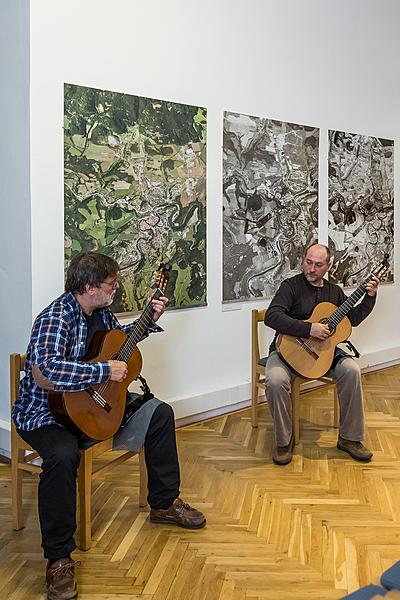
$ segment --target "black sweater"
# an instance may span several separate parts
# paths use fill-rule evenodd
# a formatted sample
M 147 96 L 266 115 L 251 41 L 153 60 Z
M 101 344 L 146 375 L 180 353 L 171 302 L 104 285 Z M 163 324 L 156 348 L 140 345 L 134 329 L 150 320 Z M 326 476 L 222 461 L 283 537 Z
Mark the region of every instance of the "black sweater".
M 265 324 L 277 331 L 276 335 L 270 347 L 270 353 L 275 349 L 275 340 L 279 333 L 306 338 L 310 337 L 311 323 L 305 323 L 304 320 L 310 317 L 315 306 L 321 302 L 330 302 L 337 306 L 341 305 L 347 298 L 341 287 L 324 279 L 322 288 L 311 285 L 302 273 L 283 281 L 280 287 L 271 302 L 265 317 Z M 352 325 L 357 326 L 369 315 L 375 304 L 376 297 L 365 294 L 361 302 L 351 309 L 347 315 Z

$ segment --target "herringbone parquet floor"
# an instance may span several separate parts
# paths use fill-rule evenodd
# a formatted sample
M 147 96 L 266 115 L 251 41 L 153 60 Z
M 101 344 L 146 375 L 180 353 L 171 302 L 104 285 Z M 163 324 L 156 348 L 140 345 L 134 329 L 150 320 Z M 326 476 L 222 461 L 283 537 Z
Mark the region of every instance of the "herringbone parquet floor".
M 260 426 L 252 430 L 249 409 L 181 429 L 177 432 L 182 471 L 182 498 L 207 513 L 208 525 L 204 530 L 193 532 L 149 523 L 146 512 L 139 512 L 137 494 L 138 469 L 135 458 L 94 483 L 93 548 L 87 553 L 76 551 L 74 558 L 81 561 L 78 571 L 80 599 L 194 600 L 337 599 L 361 586 L 378 580 L 380 573 L 400 558 L 400 366 L 363 376 L 366 403 L 367 445 L 374 450 L 374 460 L 366 465 L 355 462 L 336 449 L 337 431 L 331 428 L 333 400 L 325 392 L 314 391 L 302 397 L 301 439 L 291 464 L 285 467 L 274 466 L 271 460 L 272 436 L 271 418 L 265 405 L 260 408 Z M 0 556 L 0 597 L 12 600 L 35 600 L 44 597 L 44 561 L 41 554 L 36 502 L 37 479 L 28 475 L 24 483 L 25 530 L 12 532 L 10 509 L 10 467 L 0 464 L 1 551 Z

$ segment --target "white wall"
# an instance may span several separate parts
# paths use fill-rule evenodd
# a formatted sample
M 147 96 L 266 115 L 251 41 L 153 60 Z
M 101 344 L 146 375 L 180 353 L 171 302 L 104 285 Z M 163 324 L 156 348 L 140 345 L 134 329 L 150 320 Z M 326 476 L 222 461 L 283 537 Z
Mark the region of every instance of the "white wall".
M 141 346 L 145 361 L 144 372 L 158 396 L 174 403 L 178 417 L 250 398 L 250 309 L 267 305 L 266 301 L 235 304 L 230 312 L 221 306 L 222 286 L 221 169 L 222 111 L 229 110 L 321 127 L 321 240 L 326 242 L 326 157 L 328 128 L 398 139 L 400 135 L 399 24 L 400 6 L 397 0 L 217 0 L 154 0 L 150 2 L 127 0 L 67 0 L 32 0 L 31 5 L 31 147 L 32 197 L 32 317 L 63 289 L 63 82 L 67 82 L 208 107 L 207 211 L 208 307 L 171 312 L 162 319 L 166 332 L 145 341 Z M 399 285 L 382 286 L 376 311 L 354 334 L 354 340 L 364 355 L 365 364 L 378 364 L 400 357 L 400 333 L 396 310 Z M 399 282 L 400 252 L 396 252 L 396 278 Z M 396 183 L 399 179 L 399 162 L 396 155 Z
M 1 209 L 0 230 L 0 427 L 0 448 L 9 448 L 9 354 L 27 346 L 31 324 L 31 266 L 30 213 L 30 169 L 29 144 L 29 0 L 1 0 L 0 5 L 0 111 L 1 118 L 0 135 L 0 205 Z

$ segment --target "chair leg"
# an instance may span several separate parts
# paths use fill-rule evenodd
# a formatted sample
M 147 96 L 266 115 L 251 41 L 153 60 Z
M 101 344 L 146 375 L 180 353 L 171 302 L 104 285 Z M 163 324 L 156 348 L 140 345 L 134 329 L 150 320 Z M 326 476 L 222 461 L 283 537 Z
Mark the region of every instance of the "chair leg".
M 291 386 L 292 410 L 292 427 L 294 438 L 294 444 L 297 444 L 299 440 L 299 423 L 300 417 L 299 413 L 300 405 L 300 380 L 298 377 L 294 377 Z
M 337 388 L 335 384 L 334 387 L 334 428 L 339 428 L 340 420 L 340 409 L 339 400 L 337 392 Z
M 22 483 L 23 471 L 18 468 L 18 464 L 24 460 L 25 450 L 19 449 L 12 449 L 11 472 L 12 475 L 11 480 L 12 504 L 12 522 L 14 530 L 19 530 L 24 527 L 22 515 Z
M 93 461 L 92 450 L 90 448 L 81 452 L 81 459 L 78 474 L 79 513 L 80 525 L 80 539 L 79 546 L 81 550 L 86 551 L 90 549 L 91 545 L 91 492 Z
M 259 374 L 253 372 L 252 381 L 252 388 L 251 413 L 252 427 L 258 427 L 258 389 L 257 385 L 259 378 Z
M 147 507 L 147 493 L 148 477 L 147 470 L 145 462 L 144 449 L 142 448 L 139 453 L 139 462 L 140 484 L 139 491 L 139 507 L 143 508 Z

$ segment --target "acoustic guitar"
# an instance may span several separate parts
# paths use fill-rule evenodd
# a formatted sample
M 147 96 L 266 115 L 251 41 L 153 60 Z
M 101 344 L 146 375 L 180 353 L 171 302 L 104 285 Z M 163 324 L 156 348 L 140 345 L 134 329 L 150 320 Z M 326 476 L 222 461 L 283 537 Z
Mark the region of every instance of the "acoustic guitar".
M 310 317 L 304 322 L 317 323 L 324 323 L 328 325 L 331 335 L 325 340 L 321 340 L 314 337 L 304 338 L 282 334 L 278 336 L 276 346 L 278 354 L 295 372 L 307 378 L 313 379 L 321 377 L 330 370 L 334 356 L 336 345 L 348 339 L 351 333 L 352 327 L 349 319 L 346 315 L 361 298 L 365 293 L 365 285 L 374 277 L 381 279 L 389 267 L 387 254 L 381 263 L 374 268 L 358 288 L 338 307 L 329 302 L 321 302 L 314 309 Z
M 141 340 L 151 321 L 154 311 L 151 300 L 163 297 L 168 281 L 171 265 L 161 265 L 156 281 L 157 288 L 129 335 L 118 329 L 96 332 L 86 354 L 81 360 L 89 362 L 105 362 L 109 360 L 117 360 L 127 362 L 128 372 L 126 377 L 122 382 L 110 381 L 93 385 L 83 391 L 71 392 L 60 392 L 48 391 L 48 401 L 50 410 L 55 418 L 69 429 L 82 432 L 89 438 L 99 441 L 112 437 L 120 427 L 125 411 L 127 391 L 129 384 L 139 376 L 142 366 L 142 357 L 137 345 Z

